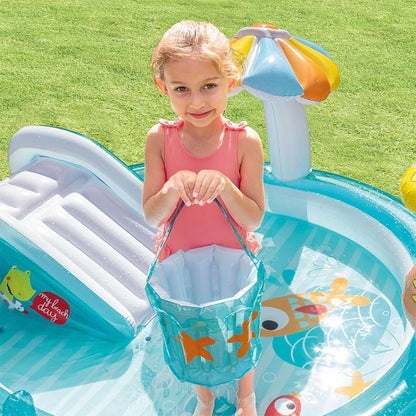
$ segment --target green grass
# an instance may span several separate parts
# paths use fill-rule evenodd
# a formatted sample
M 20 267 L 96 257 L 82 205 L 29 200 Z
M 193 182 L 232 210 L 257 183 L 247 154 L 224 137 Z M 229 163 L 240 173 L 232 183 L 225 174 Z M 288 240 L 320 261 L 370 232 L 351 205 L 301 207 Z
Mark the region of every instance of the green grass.
M 398 184 L 402 173 L 416 160 L 416 75 L 416 3 L 412 0 L 366 0 L 241 1 L 233 0 L 180 1 L 130 0 L 3 0 L 0 5 L 0 179 L 8 176 L 7 149 L 9 140 L 16 131 L 27 125 L 53 125 L 77 131 L 98 141 L 128 164 L 142 162 L 146 132 L 160 117 L 174 118 L 169 103 L 153 86 L 149 65 L 151 51 L 166 29 L 176 22 L 184 19 L 207 20 L 217 25 L 228 37 L 232 37 L 239 28 L 263 21 L 272 23 L 300 37 L 313 41 L 326 49 L 339 67 L 341 74 L 341 87 L 322 104 L 307 107 L 312 149 L 312 167 L 351 177 L 378 187 L 394 195 L 399 196 Z M 245 119 L 262 135 L 266 148 L 266 133 L 261 102 L 244 92 L 230 100 L 226 116 L 235 121 Z

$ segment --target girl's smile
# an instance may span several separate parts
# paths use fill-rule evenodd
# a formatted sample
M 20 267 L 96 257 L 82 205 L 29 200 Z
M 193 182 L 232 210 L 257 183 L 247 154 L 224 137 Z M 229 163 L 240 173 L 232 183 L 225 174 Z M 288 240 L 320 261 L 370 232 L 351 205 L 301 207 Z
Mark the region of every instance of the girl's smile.
M 202 119 L 209 116 L 212 112 L 214 110 L 211 110 L 206 112 L 200 113 L 188 113 L 190 116 L 196 119 Z

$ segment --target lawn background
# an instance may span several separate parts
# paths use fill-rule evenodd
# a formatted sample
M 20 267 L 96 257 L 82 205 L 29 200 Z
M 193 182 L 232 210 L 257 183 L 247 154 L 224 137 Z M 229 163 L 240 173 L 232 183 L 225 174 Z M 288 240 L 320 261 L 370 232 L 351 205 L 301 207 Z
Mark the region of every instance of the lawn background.
M 149 63 L 151 51 L 167 28 L 175 22 L 186 19 L 213 21 L 230 39 L 242 27 L 258 22 L 269 22 L 295 35 L 319 44 L 332 56 L 341 73 L 341 86 L 322 104 L 307 107 L 311 140 L 313 168 L 345 175 L 380 188 L 399 197 L 399 181 L 406 168 L 416 162 L 416 6 L 415 0 L 290 0 L 246 0 L 165 1 L 101 0 L 1 0 L 0 9 L 0 180 L 8 175 L 7 148 L 9 140 L 16 131 L 27 125 L 49 125 L 62 127 L 82 133 L 102 144 L 128 164 L 142 163 L 146 132 L 160 117 L 174 118 L 168 102 L 153 86 Z M 234 121 L 246 120 L 262 135 L 267 159 L 266 130 L 261 102 L 244 92 L 230 100 L 226 116 Z

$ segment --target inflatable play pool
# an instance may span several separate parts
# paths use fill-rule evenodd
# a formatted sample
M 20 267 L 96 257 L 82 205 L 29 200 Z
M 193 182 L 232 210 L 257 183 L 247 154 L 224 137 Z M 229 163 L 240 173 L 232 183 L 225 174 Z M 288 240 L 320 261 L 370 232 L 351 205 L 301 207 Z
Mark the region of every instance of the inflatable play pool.
M 178 382 L 164 363 L 161 332 L 143 293 L 146 269 L 153 257 L 151 252 L 153 231 L 144 224 L 139 203 L 143 172 L 143 165 L 128 167 L 90 139 L 69 131 L 45 127 L 27 127 L 18 132 L 10 143 L 9 157 L 12 174 L 0 183 L 0 268 L 3 296 L 8 299 L 1 303 L 0 340 L 0 403 L 4 415 L 10 416 L 17 407 L 22 415 L 192 415 L 196 400 L 190 385 Z M 413 397 L 416 385 L 414 332 L 406 320 L 401 300 L 404 277 L 416 262 L 416 218 L 396 199 L 364 184 L 328 173 L 313 171 L 305 178 L 285 184 L 276 180 L 265 166 L 267 212 L 258 233 L 263 246 L 261 257 L 268 271 L 261 313 L 261 339 L 263 352 L 258 367 L 255 384 L 259 415 L 414 415 L 416 404 Z M 236 385 L 217 387 L 216 415 L 233 415 Z
M 256 370 L 255 387 L 259 416 L 414 416 L 416 412 L 416 340 L 401 300 L 406 274 L 415 287 L 416 242 L 416 216 L 397 199 L 367 185 L 329 173 L 311 170 L 309 136 L 303 105 L 322 101 L 339 85 L 339 73 L 328 54 L 318 46 L 267 24 L 240 30 L 232 42 L 247 58 L 240 86 L 264 101 L 271 163 L 263 168 L 267 204 L 265 217 L 257 233 L 264 249 L 258 254 L 266 270 L 264 293 L 260 312 L 250 319 L 259 319 L 262 354 Z M 144 165 L 128 166 L 91 139 L 64 129 L 32 126 L 17 131 L 9 146 L 10 176 L 0 183 L 0 386 L 0 413 L 4 416 L 191 416 L 197 403 L 191 385 L 179 382 L 163 360 L 162 330 L 145 296 L 146 275 L 153 258 L 153 229 L 146 224 L 140 208 Z M 237 385 L 233 382 L 216 386 L 215 416 L 234 416 Z M 196 352 L 204 359 L 211 356 L 209 342 Z M 236 334 L 232 338 L 238 345 L 243 334 Z

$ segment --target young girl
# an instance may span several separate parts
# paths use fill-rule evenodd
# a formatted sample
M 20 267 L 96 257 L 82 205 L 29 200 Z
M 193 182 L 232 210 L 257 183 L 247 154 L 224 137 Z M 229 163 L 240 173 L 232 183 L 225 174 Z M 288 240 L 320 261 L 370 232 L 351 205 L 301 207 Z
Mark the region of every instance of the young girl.
M 252 233 L 260 224 L 264 215 L 263 158 L 261 141 L 257 133 L 243 123 L 236 125 L 225 119 L 223 114 L 227 104 L 227 95 L 233 91 L 238 79 L 239 71 L 227 38 L 214 25 L 202 22 L 185 21 L 175 25 L 167 31 L 153 52 L 152 63 L 155 85 L 170 99 L 172 107 L 178 118 L 172 122 L 162 120 L 148 132 L 145 150 L 145 164 L 146 170 L 143 195 L 143 210 L 147 223 L 165 227 L 155 240 L 160 243 L 170 218 L 181 199 L 186 205 L 177 218 L 173 231 L 162 250 L 158 260 L 162 260 L 180 249 L 185 250 L 213 244 L 235 248 L 241 247 L 225 217 L 213 201 L 218 197 L 227 210 L 251 252 L 256 253 L 261 247 Z M 253 387 L 254 370 L 250 370 L 239 382 L 237 397 L 237 414 L 243 416 L 256 415 Z M 194 415 L 203 416 L 212 414 L 215 397 L 208 387 L 196 386 L 198 402 Z

